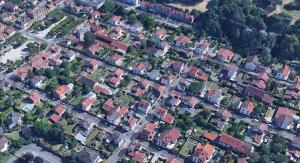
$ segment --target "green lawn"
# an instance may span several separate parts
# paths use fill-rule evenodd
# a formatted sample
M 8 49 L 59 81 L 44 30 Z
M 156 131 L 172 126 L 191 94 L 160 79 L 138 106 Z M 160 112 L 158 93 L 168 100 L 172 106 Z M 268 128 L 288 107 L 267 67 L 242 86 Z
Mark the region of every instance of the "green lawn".
M 189 152 L 189 151 L 193 150 L 193 148 L 197 145 L 197 141 L 193 140 L 195 139 L 188 138 L 183 147 L 181 148 L 180 153 L 182 155 L 186 157 L 188 156 Z
M 114 101 L 116 105 L 124 105 L 128 107 L 129 105 L 134 99 L 131 95 L 126 94 L 122 94 L 121 96 L 116 98 Z
M 21 137 L 20 136 L 18 131 L 14 131 L 12 132 L 3 134 L 9 139 L 13 140 L 17 140 Z

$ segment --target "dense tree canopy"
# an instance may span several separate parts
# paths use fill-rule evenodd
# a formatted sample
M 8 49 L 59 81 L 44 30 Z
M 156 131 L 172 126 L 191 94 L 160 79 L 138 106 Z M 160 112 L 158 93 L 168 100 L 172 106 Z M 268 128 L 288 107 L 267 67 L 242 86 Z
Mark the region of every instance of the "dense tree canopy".
M 196 19 L 195 27 L 196 26 L 199 33 L 224 39 L 231 43 L 233 50 L 238 53 L 245 56 L 250 55 L 257 55 L 268 56 L 268 60 L 271 60 L 270 56 L 277 58 L 291 59 L 295 59 L 299 58 L 299 53 L 300 46 L 299 42 L 300 34 L 300 21 L 296 22 L 295 25 L 291 25 L 292 17 L 284 13 L 276 14 L 267 17 L 267 13 L 262 8 L 258 7 L 250 0 L 213 0 L 207 5 L 208 11 L 200 14 Z M 279 1 L 275 1 L 271 3 L 280 4 L 281 2 Z M 268 0 L 264 6 L 272 2 Z

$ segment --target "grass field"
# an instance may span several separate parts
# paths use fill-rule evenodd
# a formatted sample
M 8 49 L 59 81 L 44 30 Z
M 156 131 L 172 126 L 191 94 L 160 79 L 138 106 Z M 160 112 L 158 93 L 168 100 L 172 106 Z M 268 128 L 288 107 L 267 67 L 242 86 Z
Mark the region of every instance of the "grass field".
M 193 139 L 190 138 L 189 137 L 182 148 L 181 147 L 180 154 L 186 157 L 188 156 L 189 152 L 189 151 L 193 150 L 193 148 L 197 145 L 197 141 Z

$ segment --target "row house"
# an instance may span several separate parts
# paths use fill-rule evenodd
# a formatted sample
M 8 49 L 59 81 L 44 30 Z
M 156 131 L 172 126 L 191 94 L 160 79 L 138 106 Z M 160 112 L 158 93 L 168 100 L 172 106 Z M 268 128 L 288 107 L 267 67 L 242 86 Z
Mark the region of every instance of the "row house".
M 217 140 L 219 144 L 227 148 L 230 148 L 236 151 L 244 154 L 249 156 L 254 150 L 254 147 L 250 144 L 241 140 L 230 135 L 226 134 L 223 133 L 221 136 L 219 136 L 218 140 Z
M 142 1 L 140 7 L 141 5 L 141 9 L 156 13 L 168 16 L 169 17 L 176 20 L 181 21 L 188 23 L 193 23 L 194 21 L 194 16 L 188 13 L 186 13 L 183 11 L 178 10 L 170 7 L 169 6 L 165 6 L 159 3 L 155 3 L 144 1 Z

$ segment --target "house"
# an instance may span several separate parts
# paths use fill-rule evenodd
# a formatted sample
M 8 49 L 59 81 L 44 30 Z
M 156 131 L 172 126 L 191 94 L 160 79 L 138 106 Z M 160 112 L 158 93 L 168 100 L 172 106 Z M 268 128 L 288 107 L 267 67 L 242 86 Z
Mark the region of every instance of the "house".
M 62 59 L 61 57 L 62 60 L 70 62 L 76 59 L 76 55 L 74 51 L 69 50 L 67 51 L 63 51 L 62 54 Z
M 244 101 L 241 106 L 240 109 L 240 113 L 247 116 L 251 116 L 249 115 L 253 112 L 254 108 L 255 107 L 253 102 L 251 101 Z
M 167 110 L 159 106 L 159 107 L 156 108 L 154 112 L 154 116 L 158 119 L 168 124 L 172 124 L 175 118 L 175 117 L 168 113 Z
M 125 54 L 128 49 L 129 45 L 128 45 L 124 43 L 109 37 L 109 36 L 105 35 L 107 34 L 101 31 L 97 31 L 95 34 L 97 40 L 100 41 L 102 46 L 110 49 L 114 51 L 115 50 L 123 54 Z M 113 58 L 119 55 L 112 55 L 108 60 L 109 63 L 116 65 L 115 60 L 116 59 L 121 59 L 119 58 Z M 120 66 L 119 64 L 118 66 Z
M 54 123 L 58 122 L 61 118 L 61 115 L 59 115 L 55 113 L 51 115 L 49 119 L 50 123 Z
M 9 114 L 8 115 L 6 118 L 5 122 L 6 128 L 7 126 L 10 130 L 11 129 L 18 125 L 20 126 L 22 124 L 22 120 L 23 116 L 21 113 L 15 112 L 14 111 Z
M 9 2 L 5 2 L 1 7 L 5 10 L 11 12 L 18 11 L 19 9 L 20 8 L 16 5 L 8 1 Z
M 127 4 L 135 6 L 138 6 L 140 4 L 140 0 L 118 0 L 120 1 Z
M 128 155 L 129 156 L 137 163 L 144 163 L 148 161 L 146 161 L 147 159 L 145 155 L 144 152 L 142 152 L 137 150 L 135 151 L 129 152 Z
M 141 132 L 139 136 L 140 136 L 141 139 L 148 141 L 153 141 L 154 138 L 156 134 L 156 129 L 158 128 L 158 124 L 156 123 L 148 123 L 150 124 L 146 124 Z
M 200 55 L 208 53 L 209 47 L 209 42 L 207 41 L 202 42 L 201 44 L 197 45 L 194 51 L 196 54 Z
M 160 80 L 161 84 L 166 85 L 170 85 L 173 81 L 175 78 L 175 76 L 171 74 L 167 74 L 163 76 L 162 76 Z
M 286 129 L 287 130 L 292 129 L 294 124 L 294 120 L 299 119 L 299 118 L 295 116 L 294 112 L 287 108 L 283 107 L 278 107 L 278 108 L 274 117 L 272 121 L 274 122 L 276 126 L 282 129 Z
M 262 123 L 255 125 L 251 126 L 251 127 L 247 133 L 247 137 L 251 138 L 252 139 L 252 143 L 257 144 L 255 145 L 260 145 L 263 141 L 264 140 L 265 132 L 267 131 L 268 127 L 268 125 L 264 123 Z M 247 140 L 246 138 L 245 140 Z
M 83 69 L 87 72 L 89 73 L 93 73 L 94 72 L 98 69 L 99 65 L 98 61 L 95 59 L 91 59 L 93 60 L 88 61 L 84 67 Z
M 42 75 L 36 75 L 38 76 L 34 76 L 31 80 L 30 83 L 31 81 L 31 86 L 35 88 L 41 88 L 41 86 L 45 83 L 46 79 L 46 77 Z
M 219 106 L 221 101 L 223 98 L 222 94 L 222 90 L 218 88 L 211 88 L 208 90 L 207 91 L 205 95 L 205 99 L 209 102 Z
M 290 70 L 289 66 L 287 65 L 283 65 L 285 66 L 281 69 L 279 69 L 276 75 L 276 77 L 280 79 L 287 80 L 289 76 L 291 71 Z
M 143 114 L 148 114 L 149 110 L 150 112 L 151 107 L 150 103 L 144 100 L 140 100 L 142 101 L 135 101 L 134 104 L 135 110 L 139 113 L 145 115 Z
M 189 46 L 187 45 L 191 43 L 191 39 L 189 37 L 185 36 L 180 36 L 176 38 L 176 41 L 175 46 L 180 47 L 184 47 Z
M 230 148 L 236 151 L 244 154 L 249 156 L 254 150 L 254 147 L 252 145 L 230 135 L 223 133 L 220 137 L 219 135 L 218 142 L 219 144 L 227 148 Z
M 153 85 L 149 91 L 148 92 L 146 96 L 146 98 L 149 102 L 153 103 L 159 99 L 163 94 L 165 87 L 160 85 Z
M 179 91 L 184 92 L 188 90 L 189 86 L 189 85 L 192 83 L 188 81 L 184 78 L 179 78 L 179 80 L 176 84 L 176 89 Z
M 13 83 L 8 82 L 10 81 L 2 80 L 0 78 L 0 90 L 3 90 L 1 91 L 6 92 L 11 88 L 12 84 Z
M 6 137 L 2 136 L 0 138 L 0 152 L 4 152 L 8 150 L 9 144 L 8 143 L 8 139 Z
M 300 150 L 300 137 L 296 137 L 298 136 L 294 137 L 294 139 L 292 140 L 290 144 L 291 146 Z
M 118 76 L 114 74 L 114 75 L 107 76 L 109 77 L 106 79 L 107 84 L 112 87 L 117 88 L 121 82 L 123 78 L 120 76 Z
M 94 79 L 90 78 L 92 77 L 86 76 L 81 76 L 80 75 L 79 80 L 82 84 L 87 86 L 92 89 L 98 84 L 98 81 Z
M 97 94 L 110 95 L 112 95 L 113 92 L 111 91 L 110 87 L 104 84 L 99 84 L 95 85 L 95 87 L 93 88 L 93 92 Z
M 170 95 L 166 100 L 166 104 L 169 106 L 173 107 L 177 107 L 180 105 L 181 101 L 179 92 L 178 95 L 171 95 L 171 92 Z
M 134 33 L 138 33 L 142 32 L 143 28 L 143 26 L 141 22 L 139 21 L 136 22 L 130 26 L 130 31 Z
M 181 70 L 182 71 L 184 67 L 184 63 L 180 61 L 172 61 L 169 67 L 170 67 L 172 71 L 179 74 L 180 72 L 181 74 Z
M 207 144 L 203 145 L 200 143 L 198 143 L 194 150 L 193 154 L 192 155 L 192 159 L 194 163 L 206 163 L 210 162 L 215 151 L 215 147 L 213 145 Z
M 154 3 L 146 1 L 141 1 L 141 5 L 140 6 L 142 10 L 144 10 L 155 13 L 160 14 L 164 16 L 170 17 L 171 18 L 180 22 L 189 23 L 189 24 L 193 23 L 194 19 L 194 16 L 190 14 L 180 10 L 176 10 L 176 9 L 166 6 L 160 3 Z
M 227 49 L 221 48 L 223 49 L 220 49 L 217 55 L 217 59 L 223 62 L 227 62 L 228 63 L 233 59 L 234 55 L 235 54 L 231 51 Z
M 253 79 L 251 83 L 253 85 L 263 90 L 266 88 L 266 84 L 264 80 L 259 80 Z
M 108 24 L 115 26 L 120 24 L 121 18 L 123 17 L 119 16 L 113 15 L 115 16 L 113 16 L 108 20 Z
M 199 99 L 195 98 L 197 97 L 189 96 L 185 96 L 181 98 L 182 102 L 182 105 L 184 105 L 184 107 L 194 108 L 199 102 Z
M 244 68 L 248 70 L 253 71 L 255 70 L 256 66 L 260 64 L 259 61 L 258 57 L 255 55 L 253 56 L 248 56 L 245 62 L 244 67 Z
M 87 138 L 90 134 L 92 131 L 95 124 L 93 123 L 89 123 L 85 121 L 81 121 L 74 129 L 75 133 L 74 135 L 75 139 L 79 141 L 81 144 L 85 145 Z
M 262 71 L 257 72 L 256 78 L 259 79 L 266 81 L 269 79 L 269 76 L 266 70 L 262 70 Z
M 155 42 L 158 42 L 164 39 L 167 34 L 167 31 L 165 29 L 161 28 L 159 29 L 158 29 L 152 34 L 150 39 Z
M 38 92 L 34 91 L 30 93 L 26 99 L 27 102 L 35 104 L 40 102 L 40 97 Z
M 223 80 L 227 81 L 227 80 L 231 81 L 235 81 L 237 77 L 239 67 L 234 64 L 228 64 L 225 69 L 224 68 L 221 72 L 220 79 Z
M 106 114 L 108 114 L 114 111 L 115 109 L 115 104 L 114 106 L 113 101 L 110 97 L 108 100 L 106 100 L 102 106 L 102 108 Z
M 142 94 L 143 94 L 148 90 L 149 86 L 149 81 L 145 79 L 143 79 L 137 83 L 133 88 L 132 86 L 131 92 L 133 95 L 137 97 L 142 96 Z
M 102 45 L 101 46 L 101 42 L 96 40 L 94 43 L 87 48 L 87 54 L 92 57 L 96 55 L 97 53 L 102 51 L 104 49 Z
M 14 77 L 15 79 L 20 81 L 24 81 L 27 76 L 29 72 L 30 70 L 31 72 L 32 67 L 27 65 L 23 65 L 25 66 L 22 66 L 18 68 L 13 71 Z
M 101 8 L 104 4 L 105 1 L 101 0 L 75 0 L 75 2 L 83 6 L 92 7 L 97 9 Z
M 118 125 L 120 124 L 122 119 L 128 112 L 128 108 L 124 106 L 119 107 L 118 109 L 107 115 L 107 121 L 112 124 L 114 125 Z
M 83 97 L 85 98 L 81 101 L 80 105 L 82 110 L 87 111 L 88 111 L 92 108 L 91 107 L 93 104 L 97 99 L 97 97 L 95 93 L 91 92 L 88 93 L 88 94 Z
M 111 55 L 107 61 L 111 64 L 117 66 L 121 66 L 123 62 L 124 57 L 120 55 L 112 55 L 112 57 Z
M 57 100 L 58 99 L 62 100 L 66 98 L 66 96 L 72 92 L 74 85 L 71 83 L 67 85 L 61 85 L 56 88 L 54 92 L 54 96 Z
M 138 119 L 132 116 L 130 117 L 129 117 L 125 120 L 123 121 L 121 125 L 125 131 L 126 130 L 127 132 L 132 131 L 133 131 L 137 125 Z
M 200 72 L 198 68 L 192 66 L 191 65 L 188 69 L 187 75 L 190 77 L 200 80 L 207 81 L 208 79 L 208 78 L 204 73 Z
M 143 75 L 144 74 L 146 70 L 146 66 L 145 63 L 139 63 L 133 68 L 133 72 L 136 74 Z
M 226 109 L 222 109 L 224 110 L 220 110 L 211 118 L 210 123 L 214 125 L 215 129 L 219 131 L 222 131 L 225 126 L 228 122 L 231 116 L 231 113 Z
M 79 162 L 84 163 L 100 163 L 102 161 L 100 157 L 98 152 L 87 147 L 86 147 L 81 150 L 81 151 L 76 154 L 76 158 Z
M 179 129 L 175 128 L 171 128 L 173 129 L 169 129 L 158 135 L 157 141 L 156 143 L 157 145 L 165 148 L 170 149 L 174 148 L 175 145 L 177 141 L 180 137 L 180 133 Z
M 245 89 L 244 93 L 247 95 L 253 96 L 259 99 L 263 102 L 267 104 L 272 105 L 272 104 L 274 100 L 274 98 L 266 93 L 266 92 L 262 90 L 251 85 L 248 85 Z
M 211 133 L 207 131 L 205 131 L 202 136 L 207 139 L 211 141 L 215 141 L 217 137 L 218 136 L 213 133 Z

